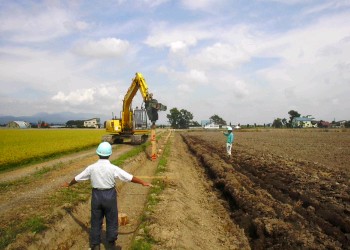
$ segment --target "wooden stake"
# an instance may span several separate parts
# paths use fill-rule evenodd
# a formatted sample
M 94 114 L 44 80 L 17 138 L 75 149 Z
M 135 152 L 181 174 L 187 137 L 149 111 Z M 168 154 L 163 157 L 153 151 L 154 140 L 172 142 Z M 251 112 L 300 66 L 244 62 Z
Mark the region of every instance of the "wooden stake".
M 152 161 L 156 160 L 157 158 L 157 154 L 156 139 L 156 132 L 154 127 L 152 127 L 151 132 L 151 140 L 152 150 L 151 157 Z

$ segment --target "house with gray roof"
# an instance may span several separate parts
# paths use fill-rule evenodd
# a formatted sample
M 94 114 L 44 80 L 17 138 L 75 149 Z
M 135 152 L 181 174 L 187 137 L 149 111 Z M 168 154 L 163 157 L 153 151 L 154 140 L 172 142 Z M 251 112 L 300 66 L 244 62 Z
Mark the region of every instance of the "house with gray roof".
M 95 128 L 100 128 L 101 126 L 100 122 L 100 118 L 91 118 L 93 119 L 85 120 L 84 123 L 84 127 Z
M 317 121 L 313 120 L 315 119 L 311 117 L 294 117 L 292 121 L 292 127 L 295 128 L 316 128 L 317 126 Z

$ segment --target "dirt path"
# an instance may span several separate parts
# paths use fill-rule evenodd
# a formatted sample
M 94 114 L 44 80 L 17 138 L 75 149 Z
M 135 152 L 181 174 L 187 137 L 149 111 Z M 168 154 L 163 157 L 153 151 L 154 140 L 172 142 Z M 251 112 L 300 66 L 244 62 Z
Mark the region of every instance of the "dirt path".
M 213 188 L 212 184 L 205 176 L 204 170 L 190 152 L 179 134 L 176 132 L 171 141 L 171 152 L 165 174 L 169 178 L 170 183 L 161 196 L 161 200 L 151 217 L 149 228 L 151 236 L 158 242 L 152 249 L 213 249 L 217 250 L 224 249 L 250 249 L 248 240 L 241 229 L 231 220 L 225 202 L 219 198 L 220 194 L 216 193 Z

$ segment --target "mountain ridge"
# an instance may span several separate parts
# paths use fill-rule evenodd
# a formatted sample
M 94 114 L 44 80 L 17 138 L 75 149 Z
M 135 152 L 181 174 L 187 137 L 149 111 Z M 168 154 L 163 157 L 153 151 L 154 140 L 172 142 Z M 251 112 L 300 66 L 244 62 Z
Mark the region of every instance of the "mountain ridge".
M 92 113 L 80 113 L 66 112 L 50 113 L 44 112 L 40 112 L 33 115 L 27 116 L 22 116 L 4 115 L 0 115 L 0 124 L 6 124 L 12 121 L 23 121 L 31 123 L 38 123 L 38 121 L 43 121 L 50 124 L 65 124 L 67 121 L 72 120 L 86 120 L 94 118 L 100 118 L 101 123 L 102 123 L 106 120 L 110 119 L 112 118 L 104 115 L 103 115 Z

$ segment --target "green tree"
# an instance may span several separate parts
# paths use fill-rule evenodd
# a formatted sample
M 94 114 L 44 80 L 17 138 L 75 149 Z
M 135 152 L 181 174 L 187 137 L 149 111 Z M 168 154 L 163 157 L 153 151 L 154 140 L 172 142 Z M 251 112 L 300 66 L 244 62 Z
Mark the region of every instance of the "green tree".
M 179 128 L 179 122 L 181 115 L 180 111 L 176 108 L 172 108 L 170 111 L 170 114 L 167 114 L 167 117 L 172 128 Z
M 179 129 L 181 129 L 188 128 L 193 121 L 192 122 L 193 117 L 192 113 L 184 109 L 181 109 L 180 112 L 177 108 L 173 108 L 170 110 L 170 114 L 167 115 L 167 117 L 172 128 Z
M 80 128 L 84 127 L 84 121 L 82 120 L 70 120 L 66 122 L 66 127 L 76 127 Z
M 215 114 L 214 115 L 209 118 L 209 119 L 215 123 L 215 124 L 220 125 L 226 125 L 226 121 L 224 120 L 219 116 Z
M 281 128 L 283 125 L 282 120 L 280 118 L 277 118 L 273 121 L 272 126 L 276 128 Z
M 193 120 L 193 114 L 188 111 L 184 109 L 181 109 L 180 111 L 181 115 L 180 124 L 180 128 L 189 128 L 190 125 L 192 120 Z
M 284 118 L 280 121 L 282 121 L 282 125 L 285 126 L 287 126 L 287 120 L 288 119 Z
M 288 124 L 287 125 L 288 127 L 292 127 L 292 122 L 295 117 L 299 117 L 301 116 L 297 111 L 291 110 L 287 113 L 290 115 L 290 119 Z
M 344 125 L 345 125 L 345 128 L 350 128 L 350 121 L 346 121 Z
M 195 127 L 201 127 L 201 123 L 200 125 L 197 121 L 192 121 L 190 125 L 190 126 Z

